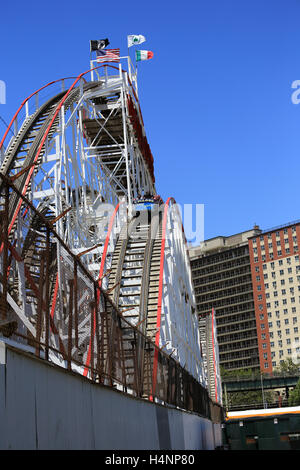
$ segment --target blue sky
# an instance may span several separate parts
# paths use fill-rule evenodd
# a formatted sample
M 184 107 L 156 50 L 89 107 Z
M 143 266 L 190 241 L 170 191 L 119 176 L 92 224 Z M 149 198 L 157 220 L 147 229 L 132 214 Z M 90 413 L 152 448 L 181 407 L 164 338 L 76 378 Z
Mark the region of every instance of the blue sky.
M 264 229 L 300 219 L 299 201 L 300 153 L 300 105 L 291 103 L 292 82 L 300 79 L 300 0 L 216 0 L 175 2 L 154 0 L 150 3 L 131 1 L 97 2 L 61 1 L 53 0 L 47 4 L 35 1 L 6 3 L 1 7 L 0 30 L 0 79 L 5 81 L 7 88 L 6 105 L 0 105 L 0 116 L 8 122 L 23 99 L 36 89 L 52 80 L 65 76 L 76 75 L 89 68 L 89 39 L 109 37 L 111 47 L 120 47 L 122 55 L 127 53 L 127 34 L 143 34 L 147 40 L 140 48 L 154 51 L 154 59 L 139 64 L 139 95 L 148 138 L 154 156 L 157 191 L 165 198 L 172 195 L 179 203 L 205 204 L 205 238 L 234 233 L 249 229 L 256 223 Z M 0 134 L 4 134 L 4 126 L 0 121 Z

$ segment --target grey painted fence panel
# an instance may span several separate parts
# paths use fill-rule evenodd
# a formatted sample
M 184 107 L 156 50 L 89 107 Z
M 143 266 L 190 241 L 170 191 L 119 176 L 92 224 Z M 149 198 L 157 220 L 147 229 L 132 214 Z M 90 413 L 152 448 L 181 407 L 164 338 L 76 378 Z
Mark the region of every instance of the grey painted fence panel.
M 194 414 L 140 400 L 108 388 L 93 384 L 79 375 L 73 374 L 10 347 L 6 347 L 6 360 L 3 360 L 3 343 L 0 344 L 0 449 L 101 449 L 112 450 L 135 449 L 212 449 L 221 443 L 220 438 L 219 425 L 215 425 L 215 433 L 211 422 Z

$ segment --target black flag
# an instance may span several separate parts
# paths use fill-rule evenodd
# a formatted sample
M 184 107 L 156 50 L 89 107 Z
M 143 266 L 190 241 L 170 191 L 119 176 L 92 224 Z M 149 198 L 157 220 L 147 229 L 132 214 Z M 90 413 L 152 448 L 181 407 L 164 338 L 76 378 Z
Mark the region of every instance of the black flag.
M 108 39 L 107 38 L 105 39 L 95 40 L 91 40 L 90 43 L 90 49 L 91 51 L 95 51 L 103 49 L 108 45 L 110 44 Z

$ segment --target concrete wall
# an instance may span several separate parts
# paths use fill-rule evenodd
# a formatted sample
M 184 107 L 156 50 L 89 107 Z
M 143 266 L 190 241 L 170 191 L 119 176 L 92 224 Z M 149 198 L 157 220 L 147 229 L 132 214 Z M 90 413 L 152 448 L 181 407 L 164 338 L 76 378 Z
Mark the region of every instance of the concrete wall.
M 91 383 L 82 377 L 37 359 L 29 354 L 13 349 L 0 341 L 0 449 L 103 449 L 107 450 L 128 449 L 132 450 L 141 449 L 174 449 L 178 450 L 189 449 L 212 449 L 221 444 L 221 430 L 219 425 L 214 425 L 209 421 L 196 415 L 133 398 L 117 391 Z

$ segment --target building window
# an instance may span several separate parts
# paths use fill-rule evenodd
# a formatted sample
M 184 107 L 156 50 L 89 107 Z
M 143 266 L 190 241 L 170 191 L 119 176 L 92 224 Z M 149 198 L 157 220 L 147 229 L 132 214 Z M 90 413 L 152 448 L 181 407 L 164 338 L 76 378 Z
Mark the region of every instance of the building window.
M 267 369 L 268 367 L 268 363 L 264 363 L 264 368 Z
M 284 321 L 285 325 L 289 324 L 289 320 L 287 317 Z
M 284 289 L 281 290 L 282 295 L 286 295 L 286 290 Z
M 281 256 L 282 255 L 282 251 L 280 250 L 277 251 L 278 256 Z
M 289 335 L 290 333 L 290 329 L 286 329 L 285 331 L 286 335 Z
M 283 260 L 279 260 L 279 266 L 282 266 L 283 264 Z

